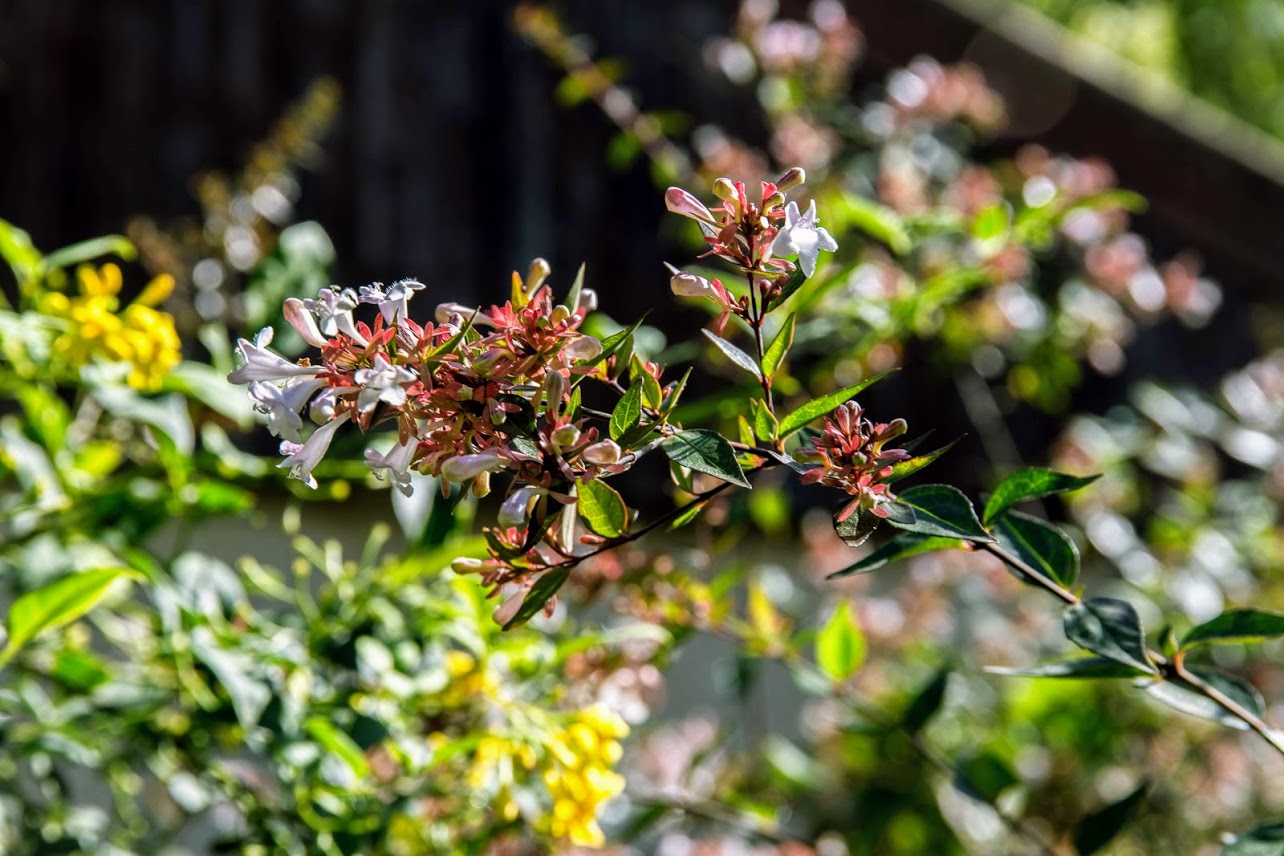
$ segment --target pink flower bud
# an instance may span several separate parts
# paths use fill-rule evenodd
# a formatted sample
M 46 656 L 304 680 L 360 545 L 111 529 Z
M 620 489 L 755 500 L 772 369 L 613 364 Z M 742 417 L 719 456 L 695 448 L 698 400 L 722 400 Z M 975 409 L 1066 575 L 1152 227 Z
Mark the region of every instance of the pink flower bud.
M 545 374 L 542 384 L 546 413 L 552 419 L 557 419 L 560 415 L 566 388 L 566 379 L 560 372 L 550 371 Z
M 520 528 L 525 526 L 528 520 L 530 500 L 536 496 L 537 488 L 526 486 L 513 492 L 502 504 L 497 517 L 498 523 L 505 528 Z
M 441 465 L 440 472 L 442 477 L 448 481 L 460 484 L 471 480 L 483 473 L 493 472 L 504 467 L 504 460 L 495 454 L 467 454 L 453 457 L 447 460 Z
M 607 439 L 591 445 L 584 449 L 581 456 L 588 462 L 598 466 L 608 466 L 616 464 L 620 459 L 622 452 L 619 446 L 614 441 Z
M 699 275 L 687 272 L 680 272 L 671 277 L 670 283 L 673 294 L 683 297 L 716 297 L 713 287 L 709 280 Z
M 800 167 L 794 167 L 786 171 L 776 183 L 777 190 L 782 191 L 786 191 L 792 188 L 803 184 L 806 180 L 806 172 Z
M 301 299 L 291 297 L 285 300 L 283 309 L 285 318 L 308 344 L 318 348 L 326 346 L 327 341 L 320 331 L 315 318 L 306 308 Z
M 694 196 L 685 190 L 677 187 L 670 187 L 665 194 L 666 207 L 671 212 L 697 220 L 711 223 L 716 220 L 707 207 Z
M 485 568 L 485 564 L 480 559 L 468 557 L 459 557 L 452 561 L 451 566 L 452 570 L 460 574 L 480 573 Z
M 496 623 L 501 625 L 505 625 L 513 619 L 516 615 L 525 598 L 526 592 L 524 589 L 520 589 L 507 597 L 504 601 L 493 613 L 493 618 Z

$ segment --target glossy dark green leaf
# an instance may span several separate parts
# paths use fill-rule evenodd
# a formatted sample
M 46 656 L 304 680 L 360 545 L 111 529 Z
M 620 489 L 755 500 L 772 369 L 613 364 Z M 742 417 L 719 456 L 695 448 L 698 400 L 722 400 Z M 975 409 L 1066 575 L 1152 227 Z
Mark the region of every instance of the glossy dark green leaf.
M 815 419 L 828 414 L 868 387 L 881 380 L 897 370 L 893 369 L 864 380 L 859 383 L 809 401 L 783 418 L 780 423 L 780 437 L 786 437 L 800 429 Z
M 561 567 L 543 573 L 528 592 L 514 617 L 503 626 L 505 630 L 524 624 L 544 607 L 547 602 L 556 594 L 569 578 L 571 567 Z
M 1012 473 L 999 484 L 985 506 L 983 520 L 987 524 L 1006 509 L 1020 502 L 1039 498 L 1058 493 L 1076 490 L 1090 484 L 1097 479 L 1098 475 L 1080 477 L 1059 473 L 1045 468 L 1028 468 Z
M 763 372 L 769 377 L 773 376 L 777 371 L 793 342 L 795 333 L 796 319 L 796 313 L 791 313 L 780 330 L 765 350 L 763 361 Z
M 1136 610 L 1127 602 L 1111 598 L 1092 598 L 1068 607 L 1064 615 L 1064 627 L 1067 638 L 1076 645 L 1099 655 L 1153 674 L 1157 673 L 1145 649 L 1144 633 Z
M 661 442 L 660 448 L 669 459 L 680 465 L 721 479 L 746 488 L 751 487 L 737 461 L 734 450 L 725 438 L 715 432 L 703 429 L 682 430 Z
M 942 669 L 933 678 L 914 698 L 907 707 L 901 723 L 905 730 L 915 732 L 924 727 L 940 708 L 944 700 L 948 682 L 949 669 Z
M 921 485 L 905 490 L 898 495 L 895 505 L 909 509 L 914 513 L 912 522 L 896 512 L 887 521 L 896 527 L 920 534 L 987 543 L 995 539 L 984 530 L 977 518 L 972 504 L 960 490 L 947 485 Z
M 762 372 L 755 359 L 737 346 L 715 334 L 707 328 L 701 332 L 733 363 L 758 379 L 762 379 Z
M 893 483 L 916 473 L 935 461 L 952 448 L 958 442 L 957 438 L 946 445 L 927 454 L 910 458 L 893 465 L 891 474 L 882 480 L 886 483 Z
M 845 544 L 850 547 L 857 547 L 862 545 L 877 529 L 884 519 L 866 510 L 858 509 L 850 513 L 845 518 L 840 519 L 843 509 L 834 515 L 834 531 Z
M 1146 687 L 1146 692 L 1159 701 L 1184 713 L 1216 722 L 1223 725 L 1243 730 L 1249 727 L 1241 718 L 1216 701 L 1206 696 L 1179 678 L 1155 683 Z M 1187 670 L 1200 680 L 1217 690 L 1252 714 L 1260 717 L 1265 707 L 1264 701 L 1259 691 L 1246 681 L 1235 676 L 1209 667 L 1188 666 Z
M 829 575 L 828 580 L 856 574 L 868 573 L 894 561 L 933 551 L 961 548 L 964 544 L 960 539 L 926 535 L 913 532 L 901 532 L 859 561 L 841 570 Z
M 1034 569 L 1067 589 L 1074 585 L 1078 576 L 1080 561 L 1078 549 L 1070 537 L 1056 527 L 1040 519 L 1015 511 L 1008 511 L 994 519 L 989 528 L 1002 548 Z M 1023 582 L 1026 575 L 1017 567 L 1008 565 Z
M 1194 628 L 1183 637 L 1181 647 L 1186 648 L 1201 644 L 1220 643 L 1252 643 L 1274 638 L 1284 637 L 1284 615 L 1251 609 L 1234 609 L 1226 612 Z
M 780 306 L 794 294 L 805 282 L 807 278 L 804 272 L 799 268 L 792 273 L 785 282 L 780 291 L 768 304 L 766 308 L 768 312 L 773 311 Z
M 1080 856 L 1088 856 L 1097 852 L 1118 835 L 1130 821 L 1145 798 L 1150 784 L 1144 780 L 1137 788 L 1119 800 L 1109 804 L 1086 816 L 1076 825 L 1074 836 L 1075 846 Z
M 1221 856 L 1284 856 L 1284 821 L 1259 825 L 1238 836 L 1222 850 Z
M 618 538 L 626 532 L 628 527 L 628 509 L 621 495 L 602 480 L 592 480 L 577 485 L 577 504 L 579 516 L 593 533 L 606 538 Z
M 956 789 L 987 804 L 992 804 L 1008 788 L 1020 782 L 1008 764 L 994 752 L 986 750 L 971 756 L 955 765 L 953 779 Z
M 638 425 L 641 417 L 642 397 L 643 387 L 641 383 L 634 382 L 629 388 L 616 405 L 609 420 L 609 434 L 613 440 L 619 440 L 624 434 Z
M 1136 667 L 1103 657 L 1093 656 L 1042 664 L 1025 668 L 987 667 L 986 671 L 992 674 L 1010 677 L 1066 678 L 1090 679 L 1143 677 L 1151 673 Z

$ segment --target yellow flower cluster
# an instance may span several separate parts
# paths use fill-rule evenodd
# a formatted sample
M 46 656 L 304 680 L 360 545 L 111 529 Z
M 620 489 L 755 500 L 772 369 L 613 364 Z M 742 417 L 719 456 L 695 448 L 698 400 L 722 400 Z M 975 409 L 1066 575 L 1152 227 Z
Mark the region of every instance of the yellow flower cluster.
M 570 724 L 550 735 L 546 744 L 552 763 L 542 776 L 553 800 L 553 808 L 549 820 L 549 832 L 554 838 L 565 839 L 578 846 L 600 847 L 606 840 L 596 821 L 599 806 L 623 790 L 625 781 L 613 768 L 621 756 L 620 740 L 628 734 L 627 726 L 620 717 L 596 705 L 577 712 Z
M 67 322 L 54 344 L 55 354 L 77 369 L 97 359 L 131 364 L 127 382 L 137 390 L 157 389 L 169 371 L 181 361 L 180 342 L 172 316 L 154 308 L 169 296 L 175 282 L 167 273 L 152 280 L 137 299 L 121 309 L 119 295 L 123 280 L 120 268 L 113 263 L 97 268 L 82 265 L 77 271 L 79 293 L 73 296 L 51 291 L 41 300 L 41 310 L 47 315 Z

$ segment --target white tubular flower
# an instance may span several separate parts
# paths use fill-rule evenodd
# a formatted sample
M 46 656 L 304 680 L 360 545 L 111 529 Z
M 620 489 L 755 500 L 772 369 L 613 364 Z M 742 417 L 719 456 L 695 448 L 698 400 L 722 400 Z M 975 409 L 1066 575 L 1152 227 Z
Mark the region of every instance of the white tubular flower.
M 786 208 L 786 222 L 774 241 L 772 250 L 776 255 L 789 254 L 796 254 L 806 277 L 813 277 L 820 249 L 834 253 L 838 248 L 837 243 L 825 229 L 817 224 L 815 199 L 813 199 L 806 213 L 800 215 L 797 202 L 789 202 Z
M 622 451 L 618 444 L 608 439 L 593 444 L 585 448 L 581 454 L 582 458 L 592 464 L 599 466 L 610 466 L 616 464 L 620 459 Z
M 366 462 L 377 478 L 383 479 L 383 471 L 386 471 L 394 486 L 405 496 L 412 496 L 413 487 L 410 481 L 409 472 L 420 444 L 418 438 L 410 437 L 407 442 L 394 445 L 387 453 L 382 454 L 374 450 L 367 450 L 365 454 Z
M 596 338 L 581 334 L 566 346 L 565 351 L 567 355 L 576 360 L 583 360 L 595 358 L 602 352 L 602 345 Z
M 408 302 L 414 292 L 425 288 L 424 284 L 412 278 L 407 278 L 395 282 L 385 288 L 382 283 L 376 282 L 360 288 L 359 302 L 377 305 L 385 323 L 392 324 L 395 318 L 408 318 Z
M 323 348 L 328 344 L 328 340 L 321 334 L 314 317 L 306 307 L 302 299 L 291 297 L 284 302 L 284 315 L 287 320 L 307 343 L 318 348 Z
M 455 456 L 442 463 L 440 470 L 441 476 L 448 481 L 459 484 L 467 482 L 484 473 L 493 472 L 503 468 L 505 464 L 504 460 L 496 453 L 481 453 Z
M 453 324 L 460 326 L 467 322 L 471 321 L 474 326 L 481 325 L 493 327 L 495 322 L 476 308 L 455 302 L 446 302 L 438 305 L 435 311 L 435 319 L 440 324 Z
M 267 382 L 255 381 L 250 384 L 250 395 L 256 402 L 253 409 L 267 416 L 267 426 L 273 435 L 292 442 L 300 442 L 299 430 L 302 426 L 301 412 L 313 394 L 326 385 L 326 381 L 315 378 L 299 378 L 282 387 Z
M 577 311 L 581 309 L 587 312 L 595 311 L 599 306 L 598 295 L 594 289 L 586 288 L 582 288 L 575 307 Z
M 699 275 L 687 272 L 679 272 L 672 276 L 670 282 L 671 289 L 675 295 L 682 297 L 706 297 L 717 299 L 717 294 L 711 282 L 707 279 Z
M 242 339 L 238 339 L 237 350 L 245 364 L 228 374 L 229 383 L 241 384 L 257 381 L 273 381 L 296 377 L 314 377 L 324 371 L 323 367 L 299 365 L 268 349 L 273 337 L 272 327 L 265 327 L 256 336 L 253 342 Z
M 517 489 L 504 500 L 497 516 L 498 523 L 504 528 L 521 527 L 526 525 L 528 518 L 528 508 L 530 500 L 542 492 L 537 488 L 528 485 Z
M 374 409 L 379 401 L 383 401 L 395 407 L 401 407 L 407 399 L 404 385 L 415 380 L 416 375 L 404 367 L 392 365 L 382 353 L 377 353 L 373 367 L 357 370 L 354 374 L 354 380 L 362 387 L 357 399 L 359 412 L 367 413 Z
M 333 287 L 320 290 L 315 300 L 306 300 L 302 301 L 305 308 L 316 316 L 321 334 L 329 338 L 342 333 L 362 346 L 368 345 L 367 341 L 356 329 L 352 312 L 360 303 L 357 293 L 349 288 L 341 289 Z
M 336 431 L 350 417 L 345 413 L 317 429 L 304 444 L 288 441 L 281 442 L 280 453 L 286 457 L 277 467 L 290 469 L 289 477 L 299 480 L 312 489 L 317 488 L 317 483 L 311 472 L 324 457 Z

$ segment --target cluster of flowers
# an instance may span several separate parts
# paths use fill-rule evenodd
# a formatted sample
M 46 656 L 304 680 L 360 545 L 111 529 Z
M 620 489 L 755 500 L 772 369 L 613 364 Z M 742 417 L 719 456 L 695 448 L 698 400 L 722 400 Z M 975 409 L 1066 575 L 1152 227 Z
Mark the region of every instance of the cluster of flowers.
M 153 279 L 134 301 L 122 307 L 119 295 L 123 284 L 122 272 L 117 265 L 108 263 L 97 269 L 87 265 L 77 268 L 78 294 L 71 295 L 58 291 L 48 291 L 40 300 L 41 312 L 62 325 L 54 342 L 54 355 L 74 370 L 96 361 L 128 364 L 130 370 L 125 380 L 133 388 L 148 391 L 158 389 L 167 374 L 181 361 L 180 342 L 172 316 L 155 308 L 169 296 L 174 284 L 172 276 L 161 275 Z
M 884 480 L 891 476 L 895 464 L 909 459 L 910 453 L 903 449 L 884 448 L 887 443 L 907 432 L 905 419 L 896 419 L 889 423 L 875 423 L 863 416 L 863 408 L 853 400 L 841 406 L 825 420 L 823 432 L 813 440 L 814 450 L 811 454 L 819 464 L 800 476 L 802 483 L 817 483 L 843 490 L 854 498 L 835 517 L 840 523 L 858 510 L 869 511 L 878 517 L 885 518 L 888 512 L 882 506 L 892 498 Z

